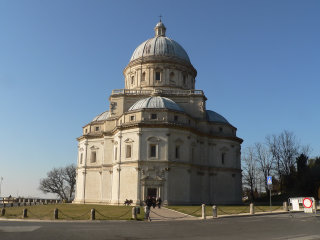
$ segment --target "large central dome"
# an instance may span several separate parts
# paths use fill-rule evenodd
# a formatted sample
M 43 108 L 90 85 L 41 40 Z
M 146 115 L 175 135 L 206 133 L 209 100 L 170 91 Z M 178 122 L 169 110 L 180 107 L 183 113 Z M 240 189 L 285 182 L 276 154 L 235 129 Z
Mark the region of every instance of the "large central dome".
M 181 45 L 179 44 L 175 41 L 165 36 L 165 31 L 166 29 L 163 23 L 161 21 L 156 25 L 155 30 L 155 36 L 156 37 L 149 39 L 138 46 L 135 50 L 131 57 L 130 61 L 133 61 L 140 58 L 152 56 L 164 56 L 176 58 L 183 60 L 189 63 L 190 63 L 190 59 L 189 59 L 188 55 Z

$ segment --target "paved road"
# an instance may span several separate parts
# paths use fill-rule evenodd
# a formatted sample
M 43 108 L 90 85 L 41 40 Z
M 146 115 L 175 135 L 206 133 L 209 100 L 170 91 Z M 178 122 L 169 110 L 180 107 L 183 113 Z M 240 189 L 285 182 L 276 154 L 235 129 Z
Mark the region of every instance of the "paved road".
M 199 239 L 203 240 L 220 239 L 257 239 L 261 240 L 268 239 L 281 240 L 285 239 L 300 240 L 305 240 L 320 239 L 320 215 L 316 216 L 307 215 L 303 213 L 295 214 L 284 214 L 264 216 L 242 217 L 238 217 L 214 219 L 203 221 L 199 220 L 189 221 L 155 221 L 149 222 L 127 221 L 122 222 L 118 221 L 74 222 L 18 222 L 0 221 L 0 240 L 12 239 L 16 240 L 23 239 L 25 240 L 50 239 L 92 239 L 96 240 L 101 239 L 119 239 L 123 240 L 152 239 L 181 239 L 194 240 Z

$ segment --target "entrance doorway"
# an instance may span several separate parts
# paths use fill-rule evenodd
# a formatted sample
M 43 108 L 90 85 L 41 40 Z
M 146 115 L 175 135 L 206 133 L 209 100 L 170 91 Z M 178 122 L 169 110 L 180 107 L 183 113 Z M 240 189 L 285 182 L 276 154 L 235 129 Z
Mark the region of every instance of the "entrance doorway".
M 153 197 L 156 198 L 157 196 L 157 188 L 148 188 L 147 191 L 147 198 L 149 196 L 153 198 Z

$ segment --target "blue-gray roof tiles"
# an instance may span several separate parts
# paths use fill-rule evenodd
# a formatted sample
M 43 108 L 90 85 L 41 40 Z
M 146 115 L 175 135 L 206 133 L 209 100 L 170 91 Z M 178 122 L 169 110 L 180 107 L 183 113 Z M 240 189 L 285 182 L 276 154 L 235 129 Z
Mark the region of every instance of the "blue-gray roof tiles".
M 138 101 L 130 107 L 128 111 L 131 111 L 143 109 L 168 109 L 177 111 L 184 112 L 182 108 L 176 103 L 172 100 L 168 98 L 157 96 L 153 96 L 155 97 L 149 97 Z
M 206 110 L 207 120 L 210 122 L 214 122 L 221 123 L 230 124 L 223 116 L 215 112 L 210 110 Z

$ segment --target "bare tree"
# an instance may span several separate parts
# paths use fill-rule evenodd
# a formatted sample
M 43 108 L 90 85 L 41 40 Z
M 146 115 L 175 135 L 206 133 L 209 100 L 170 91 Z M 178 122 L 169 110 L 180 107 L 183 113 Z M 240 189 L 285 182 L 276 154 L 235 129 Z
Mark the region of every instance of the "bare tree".
M 267 136 L 266 141 L 273 158 L 275 160 L 276 164 L 277 173 L 280 180 L 280 189 L 282 192 L 282 185 L 283 181 L 282 176 L 288 176 L 295 167 L 295 160 L 299 153 L 301 147 L 295 136 L 293 132 L 290 132 L 286 130 L 278 135 Z
M 251 200 L 254 200 L 254 194 L 257 181 L 257 168 L 254 153 L 254 151 L 252 147 L 248 147 L 244 152 L 243 159 L 243 180 L 244 184 L 248 187 L 250 192 L 250 196 Z
M 76 169 L 75 165 L 70 165 L 66 167 L 65 166 L 63 173 L 63 178 L 64 180 L 67 184 L 69 195 L 69 199 L 70 201 L 73 197 L 73 194 L 75 190 L 76 180 Z
M 49 172 L 47 173 L 47 177 L 43 179 L 40 180 L 40 185 L 39 189 L 45 193 L 53 193 L 58 195 L 61 199 L 69 201 L 71 200 L 74 192 L 76 181 L 76 169 L 74 165 L 70 165 L 64 168 L 55 168 Z
M 265 144 L 260 143 L 256 143 L 254 146 L 255 153 L 255 157 L 259 167 L 258 168 L 261 173 L 263 177 L 264 186 L 267 193 L 268 193 L 268 186 L 266 180 L 268 175 L 269 176 L 270 176 L 272 171 L 274 168 L 274 164 L 275 162 L 273 157 L 272 156 L 272 155 Z

